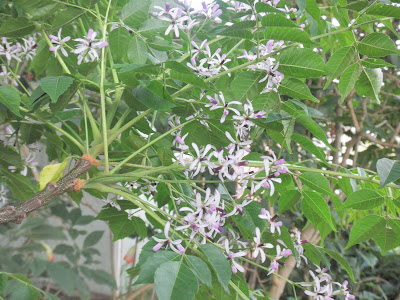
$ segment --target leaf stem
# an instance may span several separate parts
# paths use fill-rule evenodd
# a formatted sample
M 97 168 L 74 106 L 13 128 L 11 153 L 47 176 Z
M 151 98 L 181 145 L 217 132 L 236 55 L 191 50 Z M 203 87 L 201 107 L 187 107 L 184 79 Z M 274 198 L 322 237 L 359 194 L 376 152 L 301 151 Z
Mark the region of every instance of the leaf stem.
M 145 150 L 152 145 L 163 138 L 169 135 L 173 132 L 182 127 L 190 123 L 196 119 L 192 119 L 180 125 L 179 125 L 172 129 L 166 132 L 153 140 L 149 142 L 145 145 L 130 155 L 126 158 L 110 171 L 110 174 L 113 174 L 127 162 L 137 155 L 138 154 Z
M 104 173 L 107 174 L 109 173 L 109 166 L 108 162 L 109 158 L 108 153 L 108 136 L 107 119 L 106 110 L 105 95 L 104 84 L 106 68 L 106 59 L 105 55 L 106 47 L 103 47 L 102 50 L 101 55 L 100 88 L 101 113 L 102 129 L 103 144 L 104 158 L 105 163 L 104 164 Z M 109 12 L 111 4 L 111 0 L 109 0 L 108 3 L 103 25 L 102 30 L 103 38 L 103 42 L 105 42 L 106 38 L 107 24 Z M 95 9 L 96 7 L 96 12 L 100 17 L 100 12 L 96 3 Z

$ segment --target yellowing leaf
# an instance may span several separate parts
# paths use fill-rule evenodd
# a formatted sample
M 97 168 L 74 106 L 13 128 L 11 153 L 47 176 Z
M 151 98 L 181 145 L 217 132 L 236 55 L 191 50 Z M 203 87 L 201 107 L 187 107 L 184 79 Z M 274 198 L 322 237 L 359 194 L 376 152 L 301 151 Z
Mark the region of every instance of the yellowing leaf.
M 47 184 L 47 183 L 52 182 L 56 182 L 61 179 L 63 171 L 66 168 L 67 164 L 67 160 L 64 160 L 62 163 L 54 164 L 44 167 L 40 174 L 39 178 L 40 190 L 43 190 Z

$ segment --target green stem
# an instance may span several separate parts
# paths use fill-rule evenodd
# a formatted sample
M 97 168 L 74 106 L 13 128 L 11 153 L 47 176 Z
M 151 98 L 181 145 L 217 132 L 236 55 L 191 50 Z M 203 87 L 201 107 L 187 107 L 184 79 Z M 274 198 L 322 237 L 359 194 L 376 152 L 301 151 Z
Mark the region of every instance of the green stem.
M 40 30 L 42 35 L 46 41 L 49 46 L 49 47 L 53 47 L 53 45 L 50 40 L 44 29 L 43 29 L 41 25 L 40 25 L 36 22 L 34 22 L 34 24 L 38 30 Z M 63 69 L 65 73 L 70 74 L 72 73 L 69 70 L 69 69 L 63 60 L 61 56 L 62 55 L 56 55 L 56 58 L 60 64 Z
M 58 127 L 54 124 L 50 122 L 45 120 L 38 116 L 32 113 L 29 113 L 29 116 L 40 121 L 44 123 L 48 126 L 63 134 L 65 136 L 79 148 L 84 154 L 85 150 L 84 146 L 80 143 L 71 135 L 67 132 L 63 130 L 64 129 Z M 28 110 L 22 107 L 19 107 L 22 111 L 27 112 L 28 112 Z
M 246 300 L 250 300 L 250 298 L 245 295 L 240 289 L 240 288 L 235 285 L 232 280 L 228 282 L 230 283 L 229 284 L 242 299 Z
M 196 119 L 192 119 L 180 125 L 179 125 L 163 134 L 158 137 L 145 145 L 130 155 L 126 158 L 110 171 L 110 174 L 113 174 L 127 162 L 137 155 L 138 154 L 145 150 L 152 145 L 165 137 L 169 135 L 173 132 L 182 127 L 190 123 Z
M 100 83 L 100 90 L 101 110 L 102 132 L 103 141 L 104 161 L 105 161 L 104 166 L 104 173 L 107 174 L 109 173 L 109 167 L 108 158 L 109 160 L 108 151 L 108 132 L 107 123 L 106 106 L 105 95 L 104 84 L 106 68 L 106 59 L 105 55 L 106 47 L 103 47 L 101 54 L 101 67 L 100 76 L 101 74 Z M 107 26 L 108 16 L 111 4 L 111 0 L 109 0 L 104 21 L 102 30 L 103 36 L 103 42 L 105 42 L 106 38 Z M 100 15 L 99 10 L 96 3 L 96 11 L 98 15 Z

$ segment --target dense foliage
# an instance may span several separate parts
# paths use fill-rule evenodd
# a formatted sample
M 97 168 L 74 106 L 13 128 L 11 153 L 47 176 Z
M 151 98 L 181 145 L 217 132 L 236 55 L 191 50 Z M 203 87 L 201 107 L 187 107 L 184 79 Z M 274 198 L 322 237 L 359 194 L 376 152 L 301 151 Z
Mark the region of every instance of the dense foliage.
M 40 284 L 38 279 L 51 278 L 67 296 L 77 291 L 82 299 L 90 299 L 86 278 L 118 289 L 112 276 L 96 267 L 99 250 L 95 246 L 103 235 L 102 231 L 87 232 L 80 227 L 95 221 L 93 217 L 82 214 L 79 206 L 86 192 L 105 203 L 95 219 L 108 223 L 115 241 L 128 237 L 146 241 L 136 264 L 127 271 L 135 285 L 153 283 L 158 299 L 260 299 L 285 297 L 323 299 L 367 299 L 397 296 L 400 235 L 400 163 L 397 159 L 400 147 L 398 56 L 400 52 L 395 42 L 398 37 L 400 6 L 389 1 L 304 0 L 292 1 L 216 1 L 212 2 L 147 0 L 98 1 L 94 0 L 17 0 L 1 1 L 0 48 L 0 178 L 1 222 L 0 293 L 7 299 L 57 299 L 58 292 Z M 39 167 L 36 156 L 44 153 L 50 164 Z M 57 216 L 61 226 L 50 225 L 47 220 Z M 61 241 L 53 250 L 48 244 L 49 240 Z M 82 246 L 75 242 L 78 237 L 85 237 Z M 132 264 L 132 252 L 125 259 Z

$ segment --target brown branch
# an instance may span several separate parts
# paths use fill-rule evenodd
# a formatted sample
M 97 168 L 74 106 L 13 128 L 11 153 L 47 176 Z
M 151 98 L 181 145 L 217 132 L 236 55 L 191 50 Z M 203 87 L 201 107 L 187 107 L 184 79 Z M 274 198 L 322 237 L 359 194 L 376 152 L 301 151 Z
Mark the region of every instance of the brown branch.
M 385 147 L 390 148 L 396 149 L 400 149 L 400 145 L 392 143 L 385 142 L 381 141 L 374 137 L 366 133 L 361 133 L 361 136 L 367 139 L 376 144 L 378 144 Z
M 287 282 L 283 279 L 274 275 L 273 278 L 273 284 L 269 293 L 269 297 L 273 299 L 279 299 L 284 291 L 284 288 Z M 306 240 L 311 243 L 316 244 L 318 239 L 319 235 L 311 225 L 310 225 L 302 232 L 301 237 L 302 240 Z M 279 275 L 280 275 L 286 278 L 290 278 L 289 277 L 296 265 L 296 260 L 294 256 L 290 256 L 288 260 L 285 263 L 285 267 L 279 270 Z
M 344 167 L 348 166 L 347 165 L 347 160 L 349 159 L 350 155 L 350 153 L 352 149 L 356 143 L 359 136 L 358 134 L 357 134 L 353 136 L 353 137 L 350 141 L 346 143 L 346 149 L 344 154 L 342 158 L 341 166 Z
M 77 186 L 81 185 L 82 181 L 78 180 L 79 176 L 87 172 L 92 166 L 92 162 L 85 158 L 80 158 L 77 162 L 72 170 L 59 180 L 58 182 L 54 183 L 49 182 L 46 187 L 31 199 L 26 201 L 22 201 L 16 206 L 5 206 L 0 211 L 0 223 L 9 223 L 7 222 L 21 223 L 27 214 L 47 204 L 56 197 L 66 192 L 73 192 Z
M 397 126 L 393 133 L 392 137 L 389 142 L 392 144 L 394 143 L 396 138 L 398 135 L 400 131 L 400 121 L 397 125 Z
M 349 107 L 351 117 L 355 128 L 356 129 L 356 133 L 360 132 L 361 128 L 358 121 L 354 111 L 354 109 L 351 98 L 348 98 L 347 105 L 348 103 L 348 109 Z

